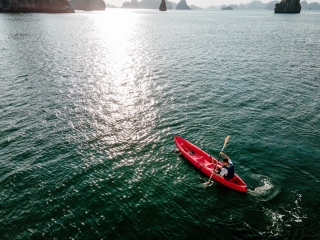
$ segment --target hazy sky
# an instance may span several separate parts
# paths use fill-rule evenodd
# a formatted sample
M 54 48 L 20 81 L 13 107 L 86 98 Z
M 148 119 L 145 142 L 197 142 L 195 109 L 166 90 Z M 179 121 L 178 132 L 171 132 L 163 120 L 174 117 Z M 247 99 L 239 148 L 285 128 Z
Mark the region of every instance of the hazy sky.
M 253 1 L 251 0 L 187 0 L 187 4 L 190 5 L 194 5 L 205 8 L 213 5 L 216 6 L 218 6 L 232 4 L 247 3 Z M 122 6 L 122 3 L 126 1 L 132 1 L 130 0 L 105 0 L 106 3 L 111 4 L 117 6 Z M 308 3 L 315 2 L 319 2 L 320 0 L 307 0 Z M 266 3 L 272 1 L 270 0 L 262 0 L 260 1 Z M 181 0 L 170 0 L 170 1 L 178 3 Z M 140 1 L 142 0 L 137 0 Z

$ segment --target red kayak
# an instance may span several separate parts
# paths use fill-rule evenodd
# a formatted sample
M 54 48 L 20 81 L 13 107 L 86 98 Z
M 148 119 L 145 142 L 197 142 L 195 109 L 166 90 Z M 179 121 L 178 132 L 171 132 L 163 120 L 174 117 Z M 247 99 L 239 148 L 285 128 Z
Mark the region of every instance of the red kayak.
M 210 177 L 215 166 L 217 163 L 217 166 L 222 166 L 222 163 L 216 159 L 212 157 L 204 151 L 199 148 L 186 140 L 176 135 L 174 138 L 175 143 L 183 156 L 202 172 L 209 177 Z M 236 173 L 232 179 L 228 180 L 225 179 L 213 174 L 211 178 L 220 183 L 232 189 L 242 192 L 247 192 L 247 187 L 244 181 L 243 181 Z

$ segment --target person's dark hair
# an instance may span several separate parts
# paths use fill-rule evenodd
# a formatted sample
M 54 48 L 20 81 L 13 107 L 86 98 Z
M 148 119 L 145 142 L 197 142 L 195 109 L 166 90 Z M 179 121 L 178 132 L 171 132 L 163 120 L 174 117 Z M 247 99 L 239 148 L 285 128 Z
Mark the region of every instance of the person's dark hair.
M 225 158 L 221 161 L 228 163 L 228 158 Z

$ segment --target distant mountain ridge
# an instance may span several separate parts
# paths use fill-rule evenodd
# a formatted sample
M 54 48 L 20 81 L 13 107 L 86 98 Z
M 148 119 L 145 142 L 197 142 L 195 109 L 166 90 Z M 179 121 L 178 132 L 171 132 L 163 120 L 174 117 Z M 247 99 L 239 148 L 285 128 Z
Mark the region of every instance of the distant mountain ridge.
M 249 3 L 245 4 L 241 3 L 237 5 L 238 4 L 224 5 L 220 6 L 222 7 L 214 6 L 209 7 L 205 10 L 217 10 L 218 8 L 220 9 L 228 7 L 232 7 L 234 10 L 241 9 L 263 9 L 274 10 L 276 4 L 280 2 L 280 0 L 273 0 L 267 3 L 264 3 L 258 0 L 257 1 L 253 1 Z M 317 2 L 313 2 L 309 4 L 305 0 L 300 3 L 301 5 L 301 9 L 304 10 L 320 10 L 320 4 Z
M 254 0 L 254 1 L 244 4 L 243 3 L 237 4 L 225 5 L 219 6 L 215 6 L 213 5 L 207 8 L 201 8 L 197 6 L 193 5 L 189 5 L 188 7 L 192 9 L 213 10 L 218 10 L 222 8 L 231 7 L 235 10 L 240 9 L 263 9 L 274 10 L 276 4 L 280 2 L 280 0 L 273 0 L 267 3 L 263 3 L 262 1 L 258 0 Z M 141 0 L 140 2 L 137 0 L 129 0 L 131 1 L 127 1 L 123 2 L 122 8 L 127 8 L 148 9 L 158 9 L 161 2 L 161 0 Z M 302 10 L 320 10 L 320 3 L 316 2 L 309 3 L 305 0 L 301 2 L 301 6 Z M 177 3 L 166 0 L 165 0 L 166 2 L 167 9 L 176 9 Z M 109 4 L 107 4 L 107 8 L 111 8 L 116 6 L 114 6 Z M 106 0 L 107 3 L 108 0 Z
M 308 4 L 308 2 L 306 1 L 302 1 L 301 3 L 300 1 L 301 7 L 304 10 L 320 10 L 320 4 L 317 2 L 313 2 Z

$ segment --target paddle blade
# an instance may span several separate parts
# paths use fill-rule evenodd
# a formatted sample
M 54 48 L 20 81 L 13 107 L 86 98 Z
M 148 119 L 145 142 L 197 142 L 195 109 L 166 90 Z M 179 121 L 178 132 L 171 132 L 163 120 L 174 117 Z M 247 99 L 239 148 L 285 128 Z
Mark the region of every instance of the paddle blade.
M 230 137 L 230 135 L 228 135 L 225 139 L 223 147 L 224 149 Z
M 204 183 L 204 191 L 206 189 L 210 182 L 210 179 L 209 181 Z

